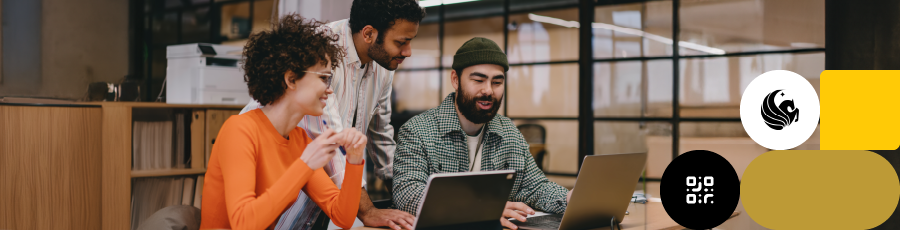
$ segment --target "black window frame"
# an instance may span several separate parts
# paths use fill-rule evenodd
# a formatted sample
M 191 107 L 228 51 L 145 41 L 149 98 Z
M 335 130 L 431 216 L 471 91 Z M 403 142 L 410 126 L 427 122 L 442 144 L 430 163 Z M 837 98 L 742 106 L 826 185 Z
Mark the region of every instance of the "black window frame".
M 508 117 L 514 120 L 520 119 L 539 120 L 567 120 L 578 121 L 578 168 L 584 156 L 594 155 L 594 122 L 667 122 L 671 124 L 672 152 L 672 160 L 679 155 L 680 123 L 685 122 L 740 122 L 740 118 L 732 117 L 702 117 L 680 116 L 680 60 L 779 54 L 818 53 L 825 53 L 825 48 L 807 48 L 765 51 L 727 53 L 719 55 L 699 55 L 681 56 L 678 48 L 680 28 L 679 14 L 680 8 L 680 0 L 672 0 L 672 56 L 663 56 L 616 58 L 594 58 L 591 42 L 593 35 L 590 25 L 594 20 L 594 7 L 649 2 L 658 0 L 573 0 L 563 1 L 550 7 L 543 7 L 539 9 L 530 9 L 526 7 L 517 7 L 514 11 L 510 9 L 510 0 L 503 0 L 502 13 L 493 12 L 482 15 L 472 15 L 461 17 L 446 18 L 446 4 L 427 8 L 430 12 L 437 11 L 437 22 L 429 19 L 422 23 L 438 23 L 438 56 L 440 60 L 444 55 L 445 22 L 477 18 L 503 16 L 504 25 L 508 25 L 510 14 L 525 13 L 535 10 L 565 9 L 578 8 L 579 14 L 579 58 L 575 60 L 567 60 L 544 62 L 514 63 L 509 66 L 555 65 L 579 63 L 578 117 Z M 595 116 L 591 107 L 593 100 L 593 64 L 598 63 L 611 63 L 629 61 L 649 61 L 651 60 L 672 60 L 672 113 L 671 117 L 649 116 L 607 116 Z M 220 38 L 221 5 L 249 2 L 250 24 L 252 28 L 254 15 L 254 3 L 262 0 L 210 0 L 205 3 L 193 4 L 188 0 L 182 0 L 182 5 L 175 7 L 165 7 L 162 0 L 131 0 L 132 45 L 131 50 L 131 72 L 144 80 L 144 96 L 143 101 L 156 101 L 155 97 L 162 85 L 153 85 L 152 72 L 153 49 L 173 44 L 153 44 L 152 16 L 165 13 L 178 12 L 178 36 L 176 44 L 181 42 L 182 12 L 208 6 L 211 25 L 208 43 L 219 44 L 224 41 Z M 444 71 L 451 70 L 439 60 L 438 67 L 397 69 L 398 72 L 433 70 Z M 503 26 L 504 51 L 509 49 L 509 26 Z M 578 174 L 546 172 L 547 175 L 576 176 Z M 443 94 L 438 90 L 438 105 L 443 99 Z M 508 100 L 503 107 L 504 114 L 508 114 Z M 441 78 L 438 88 L 442 90 L 444 82 Z M 657 180 L 660 178 L 646 178 L 650 180 Z M 442 77 L 444 72 L 437 76 Z
M 615 58 L 594 58 L 591 43 L 582 41 L 592 41 L 593 35 L 590 26 L 594 19 L 594 7 L 638 3 L 652 2 L 657 0 L 579 0 L 575 3 L 561 4 L 548 8 L 541 8 L 538 10 L 564 9 L 578 8 L 580 28 L 587 28 L 579 30 L 579 46 L 580 52 L 578 60 L 568 60 L 541 62 L 515 63 L 509 66 L 553 65 L 579 63 L 579 110 L 578 117 L 529 117 L 507 116 L 511 119 L 546 120 L 577 120 L 579 128 L 578 147 L 579 170 L 583 159 L 586 155 L 594 155 L 594 122 L 667 122 L 671 124 L 672 132 L 672 160 L 679 155 L 680 123 L 685 122 L 740 122 L 740 118 L 734 117 L 703 117 L 681 116 L 680 111 L 680 59 L 697 59 L 764 55 L 775 54 L 825 53 L 825 48 L 806 48 L 765 51 L 739 52 L 727 53 L 719 55 L 694 55 L 680 56 L 678 48 L 672 48 L 672 56 L 662 56 Z M 594 63 L 609 63 L 629 61 L 649 61 L 652 60 L 672 60 L 672 117 L 636 116 L 594 116 L 591 106 L 593 101 L 593 74 L 592 67 Z M 439 57 L 443 57 L 444 31 L 444 22 L 484 17 L 490 17 L 501 16 L 495 13 L 483 15 L 464 17 L 457 17 L 450 20 L 445 19 L 445 5 L 437 5 L 438 17 L 437 22 L 432 23 L 439 23 Z M 680 27 L 679 15 L 680 7 L 680 0 L 672 0 L 672 31 L 673 47 L 678 47 Z M 503 0 L 503 12 L 504 24 L 509 25 L 509 14 L 524 13 L 539 9 L 532 9 L 522 8 L 510 11 L 510 0 Z M 445 67 L 439 62 L 439 67 L 398 69 L 398 72 L 431 70 L 450 71 L 450 67 Z M 504 25 L 503 30 L 504 44 L 504 51 L 508 50 L 509 34 L 509 27 Z M 567 173 L 545 172 L 546 175 L 565 176 L 577 176 L 577 173 Z M 508 114 L 507 106 L 509 97 L 503 107 L 504 114 Z M 444 95 L 438 90 L 440 104 Z M 661 178 L 645 178 L 651 181 L 657 181 Z M 438 89 L 443 87 L 442 79 Z

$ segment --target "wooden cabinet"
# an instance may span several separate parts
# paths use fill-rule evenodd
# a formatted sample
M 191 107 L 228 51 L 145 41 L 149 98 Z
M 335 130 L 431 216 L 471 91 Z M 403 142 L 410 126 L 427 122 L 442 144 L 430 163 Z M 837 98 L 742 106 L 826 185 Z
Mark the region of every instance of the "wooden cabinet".
M 132 178 L 204 174 L 212 142 L 224 122 L 229 116 L 238 114 L 242 106 L 204 105 L 178 105 L 159 103 L 115 102 L 57 105 L 22 105 L 0 104 L 0 182 L 0 229 L 95 229 L 118 230 L 131 228 L 132 192 Z M 132 127 L 135 110 L 139 111 L 176 109 L 191 112 L 189 137 L 191 161 L 188 169 L 132 170 Z
M 101 205 L 102 195 L 101 174 L 101 122 L 102 112 L 100 107 L 53 107 L 31 106 L 11 106 L 0 104 L 0 229 L 101 229 Z

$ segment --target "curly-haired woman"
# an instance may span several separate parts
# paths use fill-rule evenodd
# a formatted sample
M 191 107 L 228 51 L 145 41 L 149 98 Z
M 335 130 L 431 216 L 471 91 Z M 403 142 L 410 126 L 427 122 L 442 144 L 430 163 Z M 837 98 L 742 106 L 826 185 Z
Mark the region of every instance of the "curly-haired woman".
M 333 92 L 330 86 L 331 72 L 345 53 L 334 43 L 339 39 L 330 30 L 322 29 L 322 23 L 314 20 L 305 20 L 297 15 L 289 15 L 282 18 L 272 29 L 252 35 L 244 49 L 244 72 L 251 96 L 265 107 L 229 118 L 222 126 L 212 150 L 203 190 L 201 229 L 270 229 L 276 227 L 276 221 L 283 211 L 297 199 L 297 194 L 302 190 L 326 213 L 337 226 L 349 229 L 357 215 L 363 164 L 363 149 L 368 139 L 355 129 L 345 129 L 339 133 L 327 130 L 313 140 L 297 125 L 305 115 L 321 116 L 327 98 Z M 339 145 L 347 149 L 347 161 L 343 189 L 338 189 L 322 168 L 333 158 Z
M 324 26 L 339 35 L 338 46 L 344 50 L 346 54 L 335 69 L 332 86 L 334 94 L 329 97 L 322 116 L 308 115 L 296 125 L 302 128 L 314 139 L 324 132 L 326 126 L 338 131 L 345 129 L 356 129 L 367 136 L 368 141 L 365 152 L 369 155 L 366 164 L 373 166 L 370 174 L 383 181 L 388 190 L 392 189 L 393 158 L 397 143 L 394 140 L 394 128 L 391 121 L 394 70 L 398 68 L 405 58 L 412 55 L 412 43 L 418 33 L 419 24 L 425 16 L 425 11 L 416 0 L 352 0 L 349 18 L 328 23 Z M 402 226 L 410 230 L 416 218 L 412 214 L 395 209 L 377 209 L 368 195 L 363 181 L 357 188 L 361 189 L 357 217 L 365 226 L 376 227 L 388 227 L 399 230 Z M 319 207 L 302 192 L 281 218 L 287 221 L 279 221 L 279 225 L 283 227 L 287 223 L 302 226 L 315 225 L 322 222 L 309 213 L 320 213 Z M 341 154 L 337 154 L 323 169 L 338 184 L 342 183 L 346 158 Z M 253 100 L 245 106 L 241 113 L 245 113 L 265 106 Z

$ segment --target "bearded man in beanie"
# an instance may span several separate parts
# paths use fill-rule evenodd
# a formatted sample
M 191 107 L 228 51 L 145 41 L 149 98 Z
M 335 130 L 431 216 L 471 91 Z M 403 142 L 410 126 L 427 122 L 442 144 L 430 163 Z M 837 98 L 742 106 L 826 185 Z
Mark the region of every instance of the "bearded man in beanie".
M 476 37 L 463 44 L 454 56 L 451 73 L 451 83 L 456 91 L 447 96 L 440 105 L 412 118 L 400 128 L 398 146 L 394 158 L 394 191 L 393 196 L 395 204 L 403 211 L 416 215 L 419 201 L 422 197 L 429 175 L 437 173 L 506 170 L 515 170 L 518 174 L 501 220 L 502 225 L 511 229 L 518 229 L 508 218 L 525 221 L 525 214 L 535 214 L 535 209 L 550 213 L 561 214 L 565 211 L 568 202 L 567 189 L 548 180 L 536 164 L 522 135 L 510 119 L 497 113 L 504 97 L 505 72 L 509 69 L 507 57 L 495 42 L 485 38 Z

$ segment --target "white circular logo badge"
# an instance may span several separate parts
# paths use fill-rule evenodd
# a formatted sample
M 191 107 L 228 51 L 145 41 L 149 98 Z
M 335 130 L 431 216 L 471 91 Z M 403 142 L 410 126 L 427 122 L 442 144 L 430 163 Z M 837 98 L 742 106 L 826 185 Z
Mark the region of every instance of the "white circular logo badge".
M 784 70 L 772 70 L 758 76 L 749 84 L 742 95 L 740 107 L 741 122 L 745 130 L 754 141 L 764 147 L 774 150 L 781 150 L 792 149 L 805 142 L 815 130 L 819 122 L 820 108 L 818 96 L 810 83 L 799 74 Z

